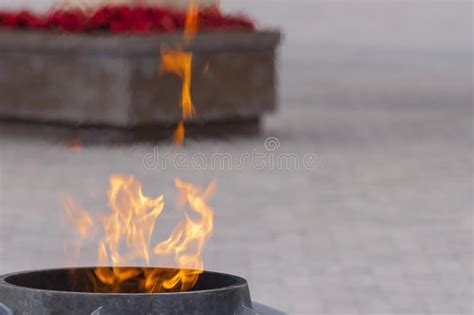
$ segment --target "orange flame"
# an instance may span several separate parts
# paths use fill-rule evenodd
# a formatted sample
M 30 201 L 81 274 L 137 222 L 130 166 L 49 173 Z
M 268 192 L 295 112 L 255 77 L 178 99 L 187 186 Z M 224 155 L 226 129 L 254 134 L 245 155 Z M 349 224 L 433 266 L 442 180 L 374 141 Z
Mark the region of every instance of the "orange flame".
M 85 239 L 89 234 L 90 236 L 91 231 L 94 226 L 94 222 L 91 216 L 83 209 L 75 205 L 75 202 L 69 194 L 62 195 L 63 205 L 69 217 L 73 223 L 81 238 L 81 239 Z
M 189 205 L 192 210 L 199 215 L 199 219 L 193 219 L 186 213 L 184 222 L 176 227 L 168 239 L 157 245 L 154 249 L 154 253 L 158 255 L 173 255 L 177 263 L 180 270 L 175 276 L 163 282 L 164 289 L 170 289 L 181 283 L 181 290 L 184 291 L 194 286 L 198 278 L 203 269 L 203 262 L 201 253 L 204 247 L 206 241 L 212 233 L 213 229 L 213 210 L 206 204 L 206 200 L 215 190 L 215 181 L 212 181 L 206 190 L 201 194 L 199 190 L 191 184 L 176 179 L 176 187 L 181 191 L 182 197 Z M 197 272 L 189 272 L 190 269 Z
M 173 73 L 180 77 L 182 81 L 181 101 L 182 115 L 183 120 L 192 117 L 195 111 L 192 103 L 190 90 L 191 86 L 192 57 L 192 53 L 179 50 L 172 50 L 162 47 L 161 58 L 161 73 Z
M 70 220 L 73 224 L 79 235 L 79 237 L 74 243 L 73 249 L 74 253 L 74 259 L 78 259 L 80 254 L 81 246 L 82 242 L 91 236 L 95 227 L 95 224 L 91 216 L 83 209 L 75 205 L 75 204 L 72 198 L 69 194 L 62 194 L 61 197 L 63 202 L 63 206 Z
M 177 144 L 181 145 L 184 141 L 185 130 L 184 125 L 184 121 L 189 118 L 193 117 L 195 111 L 191 96 L 192 59 L 194 55 L 190 52 L 185 52 L 178 48 L 172 50 L 162 47 L 161 52 L 161 73 L 173 73 L 180 77 L 182 81 L 181 102 L 182 116 L 182 120 L 180 121 L 174 134 L 174 140 Z M 198 17 L 199 13 L 198 6 L 195 0 L 189 0 L 185 22 L 184 37 L 184 41 L 188 42 L 194 39 L 199 27 L 199 21 Z
M 182 144 L 184 142 L 185 134 L 184 122 L 182 121 L 180 121 L 177 126 L 175 131 L 173 135 L 174 142 L 178 144 Z
M 197 32 L 199 27 L 198 13 L 198 7 L 196 3 L 196 0 L 190 0 L 188 4 L 187 12 L 186 16 L 184 33 L 184 37 L 185 41 L 191 41 L 194 37 Z
M 77 137 L 75 138 L 73 138 L 65 142 L 65 147 L 69 149 L 78 151 L 80 150 L 82 146 L 81 139 Z
M 215 189 L 215 181 L 211 182 L 209 186 L 203 192 L 192 184 L 176 179 L 176 186 L 185 202 L 197 218 L 192 218 L 190 214 L 185 213 L 185 220 L 175 228 L 167 240 L 152 246 L 151 242 L 156 222 L 164 208 L 164 196 L 153 198 L 143 196 L 141 183 L 134 176 L 125 176 L 113 175 L 110 179 L 110 187 L 108 193 L 110 213 L 93 219 L 86 211 L 76 206 L 71 197 L 63 198 L 63 204 L 82 240 L 86 238 L 97 221 L 102 223 L 103 237 L 98 244 L 98 258 L 100 266 L 113 266 L 111 267 L 98 267 L 89 277 L 94 283 L 94 291 L 99 292 L 125 292 L 128 284 L 132 282 L 138 286 L 139 292 L 154 293 L 168 291 L 185 291 L 191 289 L 195 284 L 203 269 L 202 253 L 205 243 L 212 233 L 213 225 L 213 211 L 205 202 Z M 138 261 L 148 267 L 154 260 L 160 257 L 171 257 L 179 269 L 169 272 L 163 272 L 153 268 L 123 267 Z

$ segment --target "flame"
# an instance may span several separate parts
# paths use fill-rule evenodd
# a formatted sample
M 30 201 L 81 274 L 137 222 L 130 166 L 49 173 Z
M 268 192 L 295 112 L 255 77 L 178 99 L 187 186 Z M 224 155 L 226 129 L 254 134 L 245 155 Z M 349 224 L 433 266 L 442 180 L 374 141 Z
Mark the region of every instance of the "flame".
M 184 142 L 185 134 L 184 122 L 182 121 L 180 121 L 173 135 L 174 142 L 180 145 L 181 144 Z
M 185 41 L 190 41 L 194 38 L 196 33 L 197 33 L 199 27 L 198 12 L 198 5 L 196 4 L 196 0 L 189 0 L 188 5 L 185 23 L 184 36 Z
M 177 50 L 170 50 L 162 46 L 161 59 L 161 73 L 173 73 L 180 77 L 182 81 L 181 100 L 182 118 L 177 127 L 174 133 L 174 140 L 176 144 L 180 145 L 184 143 L 185 131 L 184 122 L 185 120 L 194 116 L 195 112 L 194 106 L 191 97 L 191 85 L 192 63 L 192 53 L 183 51 L 179 49 Z
M 180 270 L 175 276 L 163 282 L 164 289 L 170 289 L 181 283 L 181 290 L 184 291 L 194 286 L 198 278 L 203 269 L 203 262 L 201 253 L 204 247 L 206 241 L 212 233 L 213 229 L 213 211 L 206 203 L 207 198 L 215 191 L 215 180 L 213 180 L 202 194 L 196 187 L 179 179 L 176 179 L 176 186 L 180 191 L 182 195 L 182 199 L 186 201 L 194 212 L 199 215 L 199 219 L 193 219 L 187 213 L 185 216 L 185 221 L 175 228 L 168 239 L 157 245 L 154 249 L 154 253 L 158 255 L 173 255 L 175 260 Z M 194 272 L 189 272 L 189 270 L 194 270 Z
M 63 205 L 67 214 L 73 223 L 81 238 L 81 239 L 85 239 L 89 234 L 90 236 L 91 231 L 94 226 L 94 222 L 91 216 L 87 212 L 87 211 L 77 206 L 72 198 L 69 194 L 62 194 Z
M 182 115 L 183 120 L 192 117 L 195 112 L 191 98 L 191 81 L 192 59 L 192 53 L 183 51 L 179 49 L 175 50 L 171 50 L 162 46 L 161 57 L 161 73 L 173 73 L 180 77 L 182 81 L 181 101 Z
M 63 206 L 70 220 L 73 224 L 79 235 L 79 238 L 74 242 L 73 249 L 74 255 L 74 259 L 78 259 L 80 255 L 81 246 L 82 242 L 91 236 L 95 227 L 95 224 L 92 218 L 87 211 L 77 206 L 72 198 L 69 194 L 64 193 L 61 197 L 63 201 Z M 66 251 L 70 249 L 65 248 Z
M 82 145 L 81 139 L 77 137 L 75 138 L 73 138 L 65 142 L 65 147 L 69 149 L 78 151 L 81 149 Z
M 206 201 L 215 190 L 215 180 L 204 191 L 191 184 L 177 179 L 175 184 L 180 193 L 180 200 L 191 209 L 191 214 L 185 213 L 185 220 L 176 227 L 167 239 L 155 245 L 151 245 L 153 234 L 157 220 L 164 208 L 164 196 L 154 198 L 143 196 L 141 183 L 133 176 L 112 175 L 110 179 L 110 186 L 108 194 L 110 213 L 93 218 L 87 211 L 75 205 L 74 201 L 67 195 L 63 200 L 64 206 L 80 237 L 81 241 L 90 236 L 91 230 L 94 226 L 102 225 L 103 238 L 98 242 L 98 259 L 100 267 L 96 268 L 89 278 L 94 284 L 94 292 L 112 292 L 116 293 L 125 292 L 129 283 L 135 283 L 138 287 L 139 292 L 153 293 L 169 291 L 185 291 L 191 289 L 195 284 L 203 269 L 202 253 L 206 241 L 212 235 L 213 225 L 213 210 L 207 205 Z M 172 258 L 178 268 L 173 271 L 164 272 L 159 269 L 148 268 L 154 260 L 164 257 Z M 125 267 L 138 261 L 146 267 Z
M 178 125 L 174 135 L 174 141 L 180 146 L 184 141 L 185 130 L 184 125 L 185 120 L 194 116 L 195 112 L 194 106 L 191 97 L 191 83 L 192 69 L 193 53 L 184 51 L 180 48 L 170 49 L 163 47 L 161 49 L 161 73 L 172 73 L 177 75 L 182 81 L 181 100 L 182 118 Z M 184 34 L 184 42 L 189 42 L 194 39 L 199 27 L 199 12 L 196 0 L 189 0 L 186 16 Z
M 192 184 L 176 179 L 175 184 L 181 195 L 179 204 L 187 205 L 192 213 L 185 213 L 185 220 L 177 226 L 167 239 L 151 247 L 151 243 L 156 222 L 164 208 L 164 196 L 154 198 L 143 196 L 141 183 L 132 176 L 113 175 L 110 179 L 110 188 L 108 192 L 110 214 L 101 216 L 94 219 L 84 210 L 76 206 L 70 197 L 62 201 L 80 236 L 80 240 L 76 244 L 79 252 L 82 241 L 90 236 L 90 231 L 101 221 L 104 236 L 98 244 L 98 259 L 101 266 L 95 269 L 88 277 L 92 284 L 95 292 L 127 292 L 132 284 L 138 292 L 154 293 L 172 291 L 185 291 L 193 288 L 203 270 L 202 251 L 213 230 L 213 210 L 207 205 L 207 200 L 215 190 L 216 184 L 213 180 L 206 189 L 202 190 Z M 184 120 L 194 116 L 195 111 L 191 96 L 191 89 L 193 54 L 178 47 L 174 49 L 161 47 L 161 73 L 173 73 L 182 80 L 181 101 L 182 118 L 178 125 L 174 134 L 175 143 L 182 144 L 185 136 Z M 198 30 L 198 7 L 195 0 L 189 0 L 185 23 L 184 42 L 189 42 L 194 38 Z M 165 270 L 149 267 L 154 259 L 161 257 L 171 257 L 178 268 Z M 137 260 L 147 267 L 126 267 Z

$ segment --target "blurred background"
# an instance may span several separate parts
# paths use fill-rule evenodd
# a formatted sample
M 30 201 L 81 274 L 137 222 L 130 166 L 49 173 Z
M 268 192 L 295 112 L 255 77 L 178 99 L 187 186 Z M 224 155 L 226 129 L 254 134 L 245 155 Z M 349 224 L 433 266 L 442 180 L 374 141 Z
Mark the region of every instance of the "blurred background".
M 222 0 L 224 11 L 241 11 L 256 19 L 260 28 L 280 28 L 285 36 L 279 55 L 278 67 L 280 104 L 277 112 L 266 117 L 261 136 L 220 141 L 214 140 L 190 141 L 178 151 L 190 156 L 195 153 L 230 153 L 234 159 L 254 149 L 265 153 L 269 138 L 276 140 L 278 152 L 303 156 L 309 153 L 317 155 L 316 167 L 283 170 L 247 165 L 241 168 L 211 169 L 150 168 L 144 165 L 144 158 L 157 147 L 151 144 L 82 147 L 74 151 L 49 139 L 21 137 L 3 126 L 0 136 L 0 273 L 29 269 L 63 266 L 69 263 L 63 252 L 63 244 L 74 237 L 62 222 L 58 192 L 67 191 L 86 203 L 88 209 L 104 209 L 109 175 L 113 173 L 136 174 L 148 194 L 174 196 L 173 179 L 176 175 L 202 186 L 217 177 L 218 189 L 211 202 L 216 214 L 214 234 L 205 248 L 205 268 L 240 275 L 249 281 L 253 299 L 292 314 L 473 314 L 473 284 L 472 210 L 473 174 L 473 100 L 472 1 L 410 1 Z M 95 248 L 85 248 L 79 264 L 90 265 L 96 262 Z M 172 144 L 158 143 L 159 152 L 176 152 Z M 0 6 L 11 5 L 10 1 L 0 0 Z M 30 2 L 37 8 L 42 8 L 39 1 Z

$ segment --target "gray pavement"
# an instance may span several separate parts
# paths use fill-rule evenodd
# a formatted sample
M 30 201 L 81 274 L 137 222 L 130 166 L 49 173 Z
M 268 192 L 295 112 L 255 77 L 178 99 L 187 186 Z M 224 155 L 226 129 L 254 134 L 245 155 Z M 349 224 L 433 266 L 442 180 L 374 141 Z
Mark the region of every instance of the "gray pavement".
M 108 175 L 112 173 L 133 173 L 143 182 L 145 193 L 152 195 L 164 193 L 169 202 L 156 239 L 175 223 L 173 178 L 177 176 L 202 185 L 215 176 L 218 181 L 218 190 L 211 203 L 216 212 L 215 232 L 206 249 L 205 268 L 237 274 L 249 279 L 254 300 L 294 314 L 473 314 L 473 291 L 472 200 L 473 184 L 472 33 L 470 15 L 471 3 L 418 1 L 413 5 L 403 2 L 364 2 L 353 4 L 296 1 L 300 4 L 287 12 L 300 12 L 284 26 L 289 34 L 281 59 L 281 109 L 266 120 L 263 133 L 259 138 L 192 142 L 180 150 L 190 161 L 195 153 L 203 152 L 209 160 L 215 153 L 230 153 L 233 167 L 183 170 L 171 164 L 164 168 L 144 163 L 144 157 L 155 149 L 152 145 L 86 147 L 79 150 L 66 149 L 61 141 L 30 139 L 7 132 L 0 135 L 0 273 L 69 264 L 62 245 L 72 242 L 74 234 L 62 220 L 58 192 L 69 191 L 89 209 L 104 209 Z M 262 169 L 250 163 L 238 167 L 239 157 L 254 150 L 276 157 L 294 153 L 300 158 L 311 152 L 317 155 L 315 169 L 294 166 L 280 170 L 267 164 Z M 264 1 L 249 6 L 263 20 L 281 20 L 287 6 L 283 1 Z M 321 31 L 307 35 L 296 32 L 300 27 L 312 22 L 311 10 L 322 21 L 314 23 L 335 34 L 332 38 Z M 95 247 L 85 248 L 78 264 L 95 264 Z M 392 41 L 378 34 L 383 26 L 397 34 Z M 159 143 L 159 154 L 175 153 L 175 147 Z M 268 137 L 276 137 L 279 145 L 275 151 L 268 151 Z M 345 43 L 343 35 L 348 29 L 354 32 Z

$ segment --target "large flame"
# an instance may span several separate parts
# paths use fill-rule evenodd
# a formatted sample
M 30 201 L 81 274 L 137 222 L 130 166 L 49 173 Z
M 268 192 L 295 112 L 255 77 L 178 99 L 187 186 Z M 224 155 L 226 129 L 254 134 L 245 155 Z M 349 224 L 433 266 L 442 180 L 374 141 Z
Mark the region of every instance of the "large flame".
M 193 219 L 187 213 L 185 216 L 185 221 L 176 227 L 168 239 L 157 245 L 154 249 L 154 253 L 158 255 L 173 255 L 176 262 L 180 270 L 175 276 L 163 282 L 164 289 L 171 289 L 180 284 L 182 290 L 186 290 L 193 287 L 197 280 L 198 274 L 202 272 L 203 268 L 203 262 L 201 253 L 208 237 L 212 234 L 213 228 L 213 210 L 206 204 L 206 200 L 215 190 L 215 181 L 212 181 L 202 194 L 194 185 L 176 179 L 176 186 L 182 194 L 182 198 L 199 217 L 198 219 Z M 189 270 L 196 270 L 196 272 L 189 272 Z
M 154 198 L 143 196 L 141 183 L 133 176 L 112 175 L 110 179 L 110 186 L 108 194 L 110 213 L 94 217 L 85 210 L 77 206 L 70 196 L 63 197 L 63 204 L 82 241 L 89 236 L 92 227 L 101 225 L 103 236 L 98 245 L 98 258 L 100 266 L 89 277 L 94 283 L 94 291 L 99 292 L 126 292 L 128 284 L 133 283 L 137 286 L 139 292 L 153 293 L 171 291 L 185 291 L 191 289 L 195 284 L 203 269 L 202 253 L 206 240 L 211 236 L 213 228 L 213 211 L 205 202 L 215 189 L 215 181 L 212 181 L 206 189 L 202 190 L 191 184 L 177 179 L 175 184 L 181 196 L 181 203 L 188 206 L 192 213 L 185 213 L 185 220 L 178 225 L 167 239 L 157 244 L 151 244 L 155 225 L 164 208 L 164 196 Z M 163 257 L 171 258 L 177 268 L 167 272 L 147 267 L 151 266 L 152 262 Z M 135 264 L 139 262 L 146 267 L 126 267 Z

